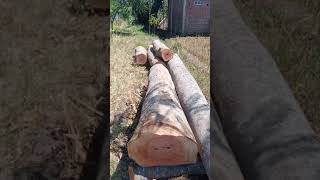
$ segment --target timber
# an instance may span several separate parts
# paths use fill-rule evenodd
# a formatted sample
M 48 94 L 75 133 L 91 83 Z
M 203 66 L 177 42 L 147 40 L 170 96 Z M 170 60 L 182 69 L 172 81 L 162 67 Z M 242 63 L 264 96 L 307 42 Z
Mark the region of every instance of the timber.
M 164 44 L 159 40 L 154 40 L 153 43 L 153 47 L 156 54 L 156 56 L 161 57 L 165 62 L 169 61 L 173 58 L 173 54 L 171 50 Z
M 165 179 L 182 176 L 183 175 L 205 175 L 206 173 L 204 168 L 202 164 L 200 162 L 198 163 L 188 165 L 170 166 L 166 166 L 146 167 L 142 167 L 135 164 L 131 165 L 129 165 L 128 170 L 130 180 L 134 180 L 153 179 Z
M 141 112 L 140 120 L 134 133 L 128 144 L 128 153 L 129 157 L 142 167 L 179 165 L 196 163 L 199 148 L 188 122 L 179 102 L 175 89 L 175 87 L 167 68 L 162 64 L 156 64 L 151 67 L 149 77 L 149 85 Z
M 213 45 L 211 49 L 211 63 L 213 68 L 212 81 L 214 84 L 212 92 L 215 98 L 214 99 L 224 132 L 238 162 L 242 172 L 246 180 L 282 180 L 286 179 L 295 180 L 320 180 L 320 144 L 319 139 L 312 129 L 302 110 L 278 68 L 276 63 L 269 52 L 263 46 L 255 35 L 246 24 L 241 17 L 239 12 L 232 0 L 214 0 L 212 4 L 213 14 L 213 19 L 212 28 L 214 32 Z M 215 179 L 223 179 L 220 176 Z
M 144 47 L 140 46 L 139 46 L 135 48 L 135 55 L 133 56 L 134 60 L 135 63 L 141 65 L 142 65 L 146 64 L 147 60 L 147 51 Z
M 212 170 L 210 167 L 210 161 L 212 160 L 212 156 L 210 156 L 210 107 L 207 101 L 193 76 L 189 72 L 177 54 L 174 54 L 173 58 L 168 63 L 168 67 L 174 83 L 175 84 L 177 93 L 182 107 L 185 113 L 191 127 L 197 140 L 201 146 L 201 150 L 200 155 L 205 168 L 210 179 L 212 179 Z
M 155 56 L 155 51 L 154 53 L 153 45 L 150 45 L 147 51 L 148 51 L 147 54 L 147 58 L 150 65 L 151 66 L 152 66 L 156 64 L 160 64 L 158 63 L 164 64 L 164 62 L 159 58 Z

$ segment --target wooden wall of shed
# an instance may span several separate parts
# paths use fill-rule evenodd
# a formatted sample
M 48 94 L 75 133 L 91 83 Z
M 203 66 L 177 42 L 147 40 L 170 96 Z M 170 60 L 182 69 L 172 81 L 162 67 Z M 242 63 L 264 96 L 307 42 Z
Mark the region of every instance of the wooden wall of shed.
M 185 0 L 169 0 L 169 6 L 172 8 L 169 8 L 169 13 L 168 18 L 169 16 L 169 21 L 168 28 L 169 26 L 169 31 L 175 34 L 181 34 L 182 32 L 183 14 L 183 1 Z M 171 12 L 172 10 L 172 14 Z
M 196 5 L 194 4 L 194 0 L 187 0 L 186 11 L 186 15 L 185 20 L 186 18 L 185 27 L 185 32 L 186 34 L 205 33 L 209 33 L 210 31 L 210 0 L 203 0 L 203 5 Z

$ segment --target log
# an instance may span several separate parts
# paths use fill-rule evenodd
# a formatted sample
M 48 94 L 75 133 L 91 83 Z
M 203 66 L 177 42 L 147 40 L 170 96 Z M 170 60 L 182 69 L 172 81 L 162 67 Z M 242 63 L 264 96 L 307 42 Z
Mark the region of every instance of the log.
M 169 61 L 173 58 L 173 54 L 171 50 L 164 44 L 159 40 L 154 40 L 153 43 L 153 47 L 156 54 L 156 56 L 161 57 L 165 62 Z
M 139 46 L 135 48 L 135 55 L 133 56 L 134 60 L 135 63 L 141 65 L 142 65 L 146 64 L 147 60 L 147 51 L 144 47 L 140 46 Z
M 196 138 L 198 143 L 200 143 L 201 149 L 200 155 L 205 168 L 208 175 L 211 180 L 212 172 L 210 168 L 210 163 L 211 159 L 210 152 L 210 107 L 202 92 L 197 83 L 193 77 L 189 72 L 177 54 L 174 54 L 173 58 L 168 62 L 168 67 L 174 83 L 176 87 L 177 93 L 182 107 L 185 113 L 187 118 Z
M 309 123 L 271 55 L 259 41 L 243 20 L 232 0 L 214 0 L 212 4 L 213 14 L 213 19 L 212 28 L 214 32 L 211 62 L 213 68 L 212 81 L 214 85 L 212 91 L 224 131 L 231 148 L 232 148 L 246 180 L 282 180 L 286 179 L 295 180 L 320 180 L 320 144 L 319 139 L 311 128 Z
M 151 67 L 152 66 L 156 64 L 160 64 L 158 63 L 164 64 L 164 63 L 160 58 L 155 56 L 155 52 L 153 48 L 153 45 L 150 45 L 148 49 L 147 56 L 148 61 Z
M 143 105 L 140 120 L 134 133 L 128 144 L 128 156 L 132 159 L 139 165 L 144 167 L 189 164 L 195 163 L 197 160 L 197 155 L 199 148 L 188 122 L 179 102 L 171 77 L 166 67 L 162 64 L 156 64 L 151 67 L 149 77 L 149 85 Z
M 166 166 L 146 167 L 142 167 L 135 164 L 131 165 L 129 165 L 128 169 L 130 180 L 154 179 L 165 179 L 177 177 L 184 175 L 205 175 L 206 173 L 204 168 L 201 162 L 199 162 L 199 163 L 187 165 L 171 166 Z

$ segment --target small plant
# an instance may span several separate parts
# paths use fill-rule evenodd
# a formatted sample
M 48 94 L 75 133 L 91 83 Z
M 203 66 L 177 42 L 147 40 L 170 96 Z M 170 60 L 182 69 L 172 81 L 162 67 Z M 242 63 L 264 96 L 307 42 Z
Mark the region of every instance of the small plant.
M 154 34 L 157 26 L 158 28 L 159 23 L 160 25 L 161 19 L 158 18 L 153 15 L 152 14 L 149 20 L 149 22 L 150 26 L 153 28 L 153 32 Z

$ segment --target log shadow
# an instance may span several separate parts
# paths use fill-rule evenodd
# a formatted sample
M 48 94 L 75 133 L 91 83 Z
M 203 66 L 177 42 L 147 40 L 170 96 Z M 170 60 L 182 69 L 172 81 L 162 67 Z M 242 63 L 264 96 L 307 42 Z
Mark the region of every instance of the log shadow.
M 106 127 L 109 127 L 109 94 L 107 89 L 104 89 L 102 93 L 98 94 L 96 98 L 98 99 L 103 98 L 101 102 L 97 104 L 96 109 L 104 114 L 103 115 L 100 119 L 99 117 L 99 122 L 98 126 L 95 131 L 90 145 L 87 154 L 87 158 L 83 168 L 82 174 L 80 178 L 80 180 L 84 180 L 95 179 L 99 173 L 99 165 L 101 164 L 101 160 L 108 164 L 108 156 L 104 157 L 107 153 L 108 149 L 104 150 L 103 146 L 107 146 L 107 148 L 109 147 L 109 143 L 105 144 L 109 138 L 109 132 Z M 104 83 L 105 88 L 109 87 L 108 78 Z M 101 155 L 103 155 L 104 158 L 101 158 Z M 108 178 L 107 176 L 106 179 Z
M 142 95 L 142 99 L 139 104 L 137 113 L 136 114 L 133 120 L 133 122 L 128 128 L 123 125 L 125 118 L 119 118 L 120 121 L 115 121 L 115 122 L 112 126 L 112 128 L 110 125 L 111 131 L 110 138 L 111 136 L 110 142 L 112 142 L 118 137 L 121 132 L 121 130 L 125 130 L 125 135 L 127 138 L 127 140 L 130 140 L 133 134 L 135 129 L 138 124 L 142 108 L 143 103 L 145 98 L 146 91 L 143 91 L 141 97 Z M 131 160 L 130 160 L 128 156 L 127 147 L 126 142 L 125 146 L 122 146 L 117 150 L 122 152 L 123 154 L 120 159 L 119 164 L 118 164 L 114 173 L 110 178 L 112 180 L 127 180 L 129 179 L 128 174 L 128 166 Z M 127 113 L 126 111 L 122 113 L 115 116 L 119 117 L 124 117 Z M 112 130 L 117 129 L 119 130 L 114 131 L 111 130 L 114 129 Z M 109 150 L 112 152 L 112 149 Z

